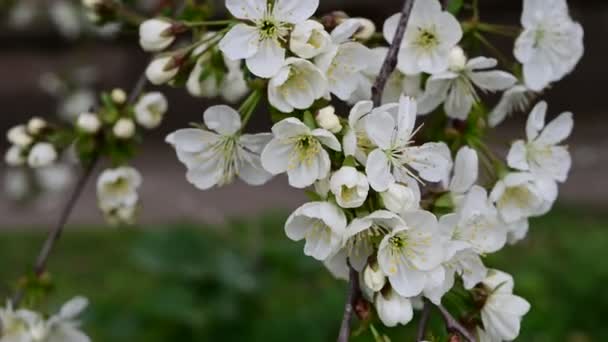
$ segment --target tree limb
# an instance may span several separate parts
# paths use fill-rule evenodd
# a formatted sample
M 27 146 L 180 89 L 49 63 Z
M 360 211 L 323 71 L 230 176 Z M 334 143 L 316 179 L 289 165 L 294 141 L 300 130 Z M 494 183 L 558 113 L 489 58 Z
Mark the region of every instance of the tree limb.
M 397 66 L 398 59 L 398 55 L 406 29 L 414 2 L 416 0 L 405 0 L 400 19 L 395 34 L 394 38 L 391 44 L 386 57 L 379 74 L 372 88 L 372 100 L 375 106 L 379 106 L 381 103 L 383 91 L 390 76 Z
M 432 306 L 431 303 L 426 300 L 424 300 L 424 304 L 420 319 L 419 325 L 418 326 L 416 338 L 416 342 L 421 342 L 425 340 L 425 336 L 430 315 Z
M 337 341 L 340 342 L 348 342 L 349 340 L 351 329 L 351 321 L 354 310 L 354 307 L 358 297 L 360 296 L 359 277 L 358 273 L 349 263 L 349 285 L 347 295 L 347 299 L 345 304 L 343 316 L 339 334 Z
M 458 322 L 443 306 L 439 305 L 437 307 L 441 314 L 446 326 L 448 332 L 461 334 L 467 341 L 472 342 L 476 342 L 477 340 L 467 329 Z

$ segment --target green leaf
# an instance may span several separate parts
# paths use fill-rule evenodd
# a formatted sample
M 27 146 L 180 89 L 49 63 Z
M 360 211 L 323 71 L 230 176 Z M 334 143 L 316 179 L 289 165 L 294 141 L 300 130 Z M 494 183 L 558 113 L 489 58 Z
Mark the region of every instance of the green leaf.
M 460 12 L 463 7 L 464 3 L 464 0 L 451 0 L 450 2 L 449 0 L 447 7 L 447 11 L 455 16 L 457 16 Z

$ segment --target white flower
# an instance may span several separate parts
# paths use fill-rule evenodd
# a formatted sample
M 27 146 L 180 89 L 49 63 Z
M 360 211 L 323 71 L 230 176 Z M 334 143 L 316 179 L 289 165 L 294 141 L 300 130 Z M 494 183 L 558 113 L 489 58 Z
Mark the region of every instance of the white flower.
M 5 157 L 5 161 L 7 165 L 12 166 L 20 166 L 26 163 L 26 158 L 23 151 L 20 147 L 16 145 L 12 145 L 6 152 Z
M 261 157 L 263 168 L 274 175 L 287 172 L 290 185 L 297 188 L 302 188 L 312 185 L 315 181 L 326 178 L 330 171 L 330 161 L 328 153 L 323 147 L 324 145 L 335 151 L 341 151 L 340 143 L 332 133 L 324 129 L 316 129 L 312 130 L 299 120 L 295 118 L 287 118 L 274 125 L 272 129 L 274 137 L 262 152 Z
M 383 272 L 379 268 L 376 262 L 375 264 L 369 264 L 364 268 L 363 274 L 364 284 L 370 289 L 374 292 L 378 292 L 383 288 L 386 283 L 386 277 Z
M 350 166 L 343 166 L 330 177 L 330 186 L 331 192 L 335 195 L 337 204 L 343 208 L 357 208 L 363 205 L 368 196 L 369 186 L 366 176 L 355 168 Z
M 128 98 L 126 93 L 123 89 L 119 88 L 116 88 L 111 91 L 110 96 L 113 102 L 120 105 L 124 104 L 126 102 Z
M 31 340 L 28 324 L 39 317 L 37 313 L 24 309 L 14 310 L 10 301 L 9 300 L 5 308 L 0 308 L 0 321 L 2 328 L 2 333 L 0 341 L 5 342 L 30 342 Z
M 423 72 L 434 74 L 447 69 L 450 51 L 460 40 L 462 36 L 462 30 L 458 21 L 448 12 L 442 11 L 440 2 L 436 0 L 415 1 L 409 20 L 399 54 L 398 67 L 404 74 L 416 74 Z M 389 43 L 393 42 L 401 14 L 395 14 L 386 20 L 383 30 L 384 36 Z
M 413 308 L 410 299 L 401 296 L 390 288 L 385 295 L 381 291 L 376 297 L 375 305 L 379 317 L 383 324 L 388 327 L 393 327 L 399 324 L 405 325 L 411 321 L 413 317 Z
M 358 21 L 360 25 L 359 28 L 353 37 L 358 40 L 365 41 L 366 41 L 372 38 L 372 37 L 376 32 L 376 27 L 373 21 L 369 19 L 360 17 L 358 18 L 352 18 Z
M 306 60 L 298 58 L 288 58 L 278 72 L 270 80 L 268 84 L 268 99 L 271 105 L 282 112 L 289 113 L 296 109 L 306 109 L 312 106 L 315 101 L 325 95 L 327 91 L 327 80 L 320 70 L 312 63 Z
M 152 52 L 162 51 L 170 45 L 175 39 L 175 37 L 172 31 L 173 24 L 165 20 L 159 19 L 150 19 L 143 22 L 139 27 L 140 45 L 145 51 Z
M 97 102 L 96 97 L 96 93 L 89 89 L 78 89 L 67 96 L 63 100 L 58 107 L 58 111 L 61 116 L 65 119 L 73 122 L 80 113 L 89 111 L 95 106 Z
M 343 248 L 336 253 L 323 261 L 323 264 L 328 270 L 335 278 L 340 280 L 349 281 L 350 277 L 350 268 L 347 263 L 347 257 L 346 252 Z
M 138 124 L 149 129 L 153 129 L 159 126 L 162 120 L 164 115 L 168 109 L 168 103 L 166 98 L 161 92 L 152 92 L 146 94 L 140 98 L 134 106 L 135 118 Z
M 7 140 L 13 144 L 22 147 L 26 147 L 33 143 L 33 138 L 28 134 L 26 125 L 19 125 L 15 126 L 8 130 L 7 135 Z
M 516 112 L 522 112 L 526 110 L 534 96 L 533 92 L 523 85 L 517 84 L 508 89 L 503 93 L 499 102 L 489 114 L 488 123 L 491 127 L 495 127 L 503 121 L 509 114 Z
M 349 19 L 334 29 L 331 34 L 332 40 L 331 46 L 322 54 L 315 58 L 315 63 L 326 77 L 329 85 L 329 92 L 333 94 L 343 101 L 349 100 L 353 94 L 358 88 L 362 71 L 367 69 L 373 57 L 369 49 L 363 45 L 349 40 L 356 32 L 361 24 L 355 19 Z
M 175 65 L 173 57 L 168 56 L 156 58 L 149 64 L 145 72 L 147 78 L 152 84 L 156 85 L 160 85 L 166 83 L 175 77 L 179 71 L 179 67 Z
M 455 159 L 453 175 L 449 183 L 448 188 L 452 194 L 452 197 L 457 197 L 454 199 L 458 202 L 458 198 L 468 191 L 473 186 L 477 180 L 479 172 L 478 157 L 476 151 L 467 146 L 464 146 L 458 151 Z
M 112 131 L 115 137 L 122 139 L 128 139 L 132 138 L 135 133 L 136 128 L 134 122 L 129 118 L 120 118 L 114 125 Z
M 573 21 L 569 15 L 566 0 L 525 0 L 521 20 L 524 30 L 515 42 L 514 53 L 518 61 L 523 64 L 523 73 L 526 86 L 535 91 L 540 91 L 552 82 L 557 81 L 573 70 L 584 53 L 583 38 L 583 29 L 581 25 Z
M 405 181 L 408 176 L 417 177 L 411 169 L 417 171 L 419 177 L 425 180 L 433 182 L 441 181 L 447 174 L 452 162 L 450 152 L 445 143 L 427 143 L 421 146 L 412 146 L 416 113 L 416 101 L 408 97 L 402 97 L 399 104 L 385 105 L 386 110 L 374 112 L 367 117 L 365 123 L 368 137 L 378 147 L 369 154 L 366 166 L 366 171 L 371 187 L 378 192 L 387 190 L 390 185 L 396 181 Z
M 474 103 L 480 101 L 475 86 L 485 92 L 488 91 L 493 92 L 507 89 L 514 85 L 516 81 L 515 77 L 507 72 L 495 70 L 489 71 L 485 69 L 494 68 L 498 62 L 494 59 L 482 57 L 477 57 L 468 61 L 464 67 L 460 69 L 460 65 L 456 66 L 450 66 L 449 70 L 437 73 L 433 75 L 427 80 L 425 92 L 419 100 L 419 114 L 428 114 L 436 108 L 442 103 L 444 103 L 444 109 L 448 117 L 461 120 L 466 120 L 472 108 Z M 461 49 L 457 47 L 454 49 Z
M 305 255 L 311 256 L 318 260 L 325 260 L 333 254 L 338 251 L 342 244 L 342 238 L 346 225 L 346 218 L 341 209 L 333 204 L 326 202 L 312 202 L 303 205 L 290 215 L 285 225 L 285 231 L 287 236 L 294 241 L 306 240 L 304 251 Z
M 29 133 L 35 136 L 39 134 L 43 129 L 47 127 L 47 123 L 44 119 L 37 117 L 33 117 L 28 121 L 27 128 L 28 133 Z
M 534 174 L 543 177 L 547 177 L 563 183 L 566 179 L 572 163 L 571 157 L 566 146 L 558 145 L 570 135 L 573 127 L 573 122 L 572 113 L 566 112 L 561 114 L 547 125 L 545 125 L 545 119 L 547 108 L 547 103 L 543 101 L 534 107 L 528 119 L 526 129 L 527 141 L 519 140 L 513 143 L 509 152 L 507 160 L 510 167 L 523 171 L 529 171 Z
M 196 63 L 187 80 L 186 87 L 189 93 L 193 96 L 211 98 L 220 96 L 230 103 L 234 103 L 241 99 L 249 90 L 243 71 L 241 67 L 242 64 L 240 60 L 233 61 L 228 58 L 215 47 L 211 47 L 206 43 L 201 45 L 193 51 L 193 56 L 198 56 Z M 209 39 L 215 36 L 216 32 L 209 32 L 203 36 L 202 39 Z M 218 60 L 224 62 L 218 64 Z
M 455 213 L 442 216 L 440 220 L 440 224 L 443 232 L 450 232 L 450 240 L 463 242 L 472 248 L 479 254 L 494 253 L 503 247 L 506 242 L 507 237 L 507 233 L 499 219 L 497 211 L 489 199 L 485 189 L 479 186 L 474 186 L 464 197 L 461 204 L 457 209 Z
M 313 58 L 322 53 L 329 47 L 332 42 L 329 33 L 326 32 L 324 26 L 318 22 L 313 20 L 306 20 L 306 21 L 296 24 L 291 33 L 289 45 L 291 51 L 299 57 L 307 59 Z
M 483 283 L 489 293 L 485 303 L 481 311 L 481 317 L 486 332 L 493 338 L 510 341 L 515 339 L 519 334 L 521 319 L 530 309 L 530 304 L 524 299 L 518 296 L 512 294 L 513 288 L 513 280 L 511 276 L 505 273 L 495 270 L 491 270 Z
M 106 208 L 133 207 L 136 205 L 139 197 L 137 191 L 142 183 L 142 178 L 139 172 L 135 169 L 131 167 L 121 167 L 114 169 L 108 169 L 102 172 L 97 181 L 97 195 L 100 206 L 106 212 Z
M 39 142 L 34 145 L 30 151 L 28 157 L 28 162 L 29 166 L 33 168 L 37 168 L 47 166 L 53 163 L 57 158 L 57 152 L 55 148 L 52 144 L 45 142 Z
M 375 112 L 384 111 L 385 106 L 373 109 L 373 103 L 370 101 L 360 101 L 353 106 L 349 114 L 347 131 L 343 138 L 344 152 L 345 156 L 354 156 L 360 163 L 364 165 L 366 164 L 367 156 L 376 146 L 371 141 L 367 135 L 365 127 L 365 122 L 370 113 Z
M 83 333 L 78 329 L 80 324 L 76 319 L 88 305 L 88 299 L 81 297 L 75 297 L 63 305 L 59 312 L 48 319 L 46 323 L 48 330 L 46 342 L 90 342 L 90 338 Z
M 330 105 L 319 110 L 316 115 L 315 118 L 316 123 L 322 128 L 327 130 L 335 134 L 340 132 L 343 128 L 340 122 L 340 118 L 335 114 L 335 107 Z
M 98 132 L 101 127 L 101 122 L 97 114 L 93 113 L 86 112 L 82 113 L 78 116 L 77 123 L 78 128 L 87 133 L 93 134 Z
M 407 75 L 396 69 L 389 77 L 384 90 L 382 98 L 382 104 L 398 102 L 401 96 L 409 96 L 415 98 L 419 98 L 423 93 L 421 87 L 421 74 L 411 75 Z
M 443 244 L 438 237 L 437 219 L 434 215 L 428 212 L 420 210 L 406 213 L 402 216 L 407 226 L 395 229 L 384 237 L 379 245 L 377 258 L 381 269 L 388 277 L 391 285 L 401 296 L 410 297 L 419 295 L 427 284 L 428 274 L 439 267 L 444 259 Z
M 518 221 L 509 224 L 505 224 L 508 233 L 507 238 L 508 243 L 512 245 L 524 239 L 528 232 L 529 228 L 529 224 L 528 219 L 525 218 Z
M 220 41 L 219 46 L 223 53 L 232 60 L 238 60 L 245 59 L 248 68 L 254 75 L 264 78 L 269 78 L 275 75 L 284 64 L 286 50 L 281 46 L 288 40 L 291 25 L 304 22 L 313 15 L 319 4 L 318 0 L 303 1 L 297 0 L 276 0 L 272 5 L 265 0 L 250 0 L 245 2 L 241 0 L 226 0 L 226 6 L 231 14 L 237 18 L 250 21 L 253 25 L 241 23 L 234 26 Z
M 408 178 L 409 180 L 406 184 L 394 183 L 390 185 L 386 191 L 380 193 L 383 204 L 385 208 L 395 213 L 399 214 L 419 208 L 419 206 L 421 195 L 418 183 L 412 178 Z
M 509 173 L 501 180 L 496 183 L 489 197 L 494 201 L 502 219 L 508 224 L 512 223 L 531 216 L 539 216 L 548 212 L 556 199 L 558 194 L 558 190 L 556 182 L 550 179 L 537 177 L 530 173 L 523 172 L 517 173 Z
M 109 225 L 115 226 L 124 225 L 131 225 L 135 223 L 136 212 L 137 210 L 137 206 L 128 206 L 122 205 L 115 207 L 107 207 L 101 208 L 105 219 Z
M 204 122 L 207 129 L 195 128 L 181 129 L 169 135 L 165 140 L 176 148 L 178 158 L 188 169 L 186 176 L 187 180 L 199 189 L 206 190 L 216 186 L 221 186 L 231 183 L 236 176 L 250 185 L 260 185 L 265 183 L 273 176 L 262 168 L 260 160 L 260 153 L 271 138 L 269 133 L 251 134 L 241 134 L 242 124 L 239 113 L 230 107 L 224 105 L 209 107 L 204 114 Z
M 356 218 L 350 223 L 345 232 L 344 245 L 350 263 L 353 268 L 358 271 L 362 271 L 367 263 L 369 256 L 373 254 L 375 246 L 382 237 L 396 229 L 405 229 L 406 225 L 402 218 L 391 212 L 384 210 L 378 210 L 362 218 Z

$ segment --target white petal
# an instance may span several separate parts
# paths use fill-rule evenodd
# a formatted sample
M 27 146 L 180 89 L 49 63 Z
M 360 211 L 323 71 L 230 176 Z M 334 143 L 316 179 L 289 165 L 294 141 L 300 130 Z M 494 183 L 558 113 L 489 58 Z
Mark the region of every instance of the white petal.
M 520 140 L 515 142 L 514 142 L 509 151 L 507 158 L 508 165 L 513 168 L 518 170 L 525 171 L 529 171 L 529 165 L 527 159 L 527 151 L 524 140 Z
M 389 160 L 383 151 L 379 149 L 376 149 L 369 154 L 366 166 L 366 172 L 370 186 L 375 190 L 379 192 L 386 191 L 391 184 L 395 182 L 395 180 L 391 172 L 391 168 Z
M 267 145 L 262 152 L 261 157 L 261 162 L 264 169 L 269 172 L 276 175 L 284 172 L 288 170 L 289 164 L 290 156 L 292 152 L 293 146 L 284 142 L 279 139 L 273 139 Z
M 341 146 L 339 141 L 335 136 L 334 134 L 324 129 L 316 129 L 311 132 L 311 133 L 314 137 L 318 139 L 322 144 L 336 151 L 341 151 Z
M 473 184 L 477 181 L 479 168 L 478 163 L 478 156 L 475 150 L 465 146 L 458 151 L 455 161 L 454 168 L 454 175 L 449 186 L 450 191 L 457 193 L 464 193 L 470 189 Z
M 331 32 L 331 36 L 332 40 L 335 44 L 340 44 L 345 42 L 349 40 L 357 31 L 361 26 L 360 20 L 355 19 L 347 19 L 339 25 Z
M 226 0 L 226 7 L 234 17 L 241 19 L 262 19 L 267 8 L 267 0 Z
M 385 112 L 379 112 L 369 115 L 365 122 L 365 126 L 366 132 L 370 140 L 376 145 L 382 149 L 386 150 L 391 147 L 393 133 L 397 124 L 392 116 Z
M 255 27 L 250 26 L 243 24 L 237 24 L 225 35 L 219 43 L 219 48 L 229 59 L 234 60 L 245 59 L 254 56 L 258 52 L 259 46 L 259 34 Z
M 386 296 L 380 292 L 376 298 L 376 307 L 378 315 L 383 324 L 388 327 L 393 327 L 399 324 L 405 325 L 411 321 L 413 317 L 413 310 L 411 302 L 408 298 L 402 297 L 392 291 Z
M 528 141 L 532 141 L 537 138 L 540 130 L 544 127 L 545 123 L 545 117 L 547 109 L 547 104 L 545 101 L 541 101 L 533 108 L 528 118 L 526 126 L 526 134 Z
M 262 78 L 269 78 L 275 75 L 283 65 L 285 61 L 285 50 L 278 41 L 271 39 L 265 39 L 259 42 L 259 47 L 256 53 L 252 56 L 246 59 L 246 64 L 248 68 L 253 74 Z
M 233 135 L 241 129 L 241 119 L 239 113 L 231 107 L 224 105 L 211 106 L 204 112 L 204 119 L 205 125 L 210 129 L 215 131 L 222 135 Z
M 272 131 L 275 137 L 282 139 L 294 137 L 300 135 L 310 134 L 310 129 L 306 125 L 296 118 L 290 117 L 279 122 L 272 127 Z
M 386 19 L 384 23 L 383 29 L 383 33 L 384 37 L 389 44 L 392 44 L 397 28 L 398 25 L 401 18 L 401 15 L 402 14 L 398 13 L 393 15 Z
M 273 9 L 273 14 L 276 19 L 289 23 L 296 24 L 304 21 L 312 16 L 316 11 L 319 4 L 319 0 L 309 0 L 305 1 L 297 0 L 276 0 Z
M 541 144 L 552 145 L 560 143 L 564 140 L 569 137 L 572 131 L 573 127 L 573 122 L 572 113 L 566 112 L 561 114 L 547 125 L 542 132 L 536 141 Z
M 472 108 L 474 102 L 474 98 L 470 88 L 463 82 L 465 81 L 459 79 L 454 82 L 448 93 L 444 108 L 448 117 L 460 120 L 466 120 Z
M 406 152 L 410 161 L 408 165 L 415 169 L 419 174 L 421 178 L 431 182 L 438 182 L 445 178 L 452 166 L 451 156 L 449 149 L 442 141 L 441 143 L 427 143 L 421 146 L 407 148 Z
M 518 80 L 511 74 L 503 71 L 485 71 L 483 72 L 472 72 L 469 76 L 474 84 L 480 88 L 484 90 L 493 91 L 499 91 L 507 89 L 513 86 Z

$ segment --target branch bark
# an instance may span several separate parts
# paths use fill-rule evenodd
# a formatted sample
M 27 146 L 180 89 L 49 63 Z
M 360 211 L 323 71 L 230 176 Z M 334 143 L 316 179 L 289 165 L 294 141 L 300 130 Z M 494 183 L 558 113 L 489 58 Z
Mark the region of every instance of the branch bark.
M 425 336 L 430 315 L 432 306 L 431 303 L 426 300 L 425 299 L 423 309 L 421 315 L 416 337 L 416 342 L 421 342 L 425 340 Z
M 477 340 L 471 333 L 470 331 L 463 326 L 450 314 L 448 310 L 443 307 L 444 306 L 439 305 L 437 307 L 441 314 L 446 326 L 448 332 L 453 333 L 458 333 L 464 337 L 467 341 L 472 342 L 476 342 Z
M 354 307 L 358 297 L 360 295 L 359 278 L 358 273 L 349 263 L 349 285 L 347 295 L 347 299 L 345 304 L 343 316 L 339 334 L 337 341 L 340 342 L 348 342 L 349 340 L 351 329 L 351 322 L 354 310 Z
M 389 77 L 396 68 L 398 60 L 398 55 L 407 26 L 413 5 L 415 0 L 405 0 L 400 19 L 395 34 L 380 72 L 372 88 L 372 100 L 375 106 L 381 105 L 383 92 Z

